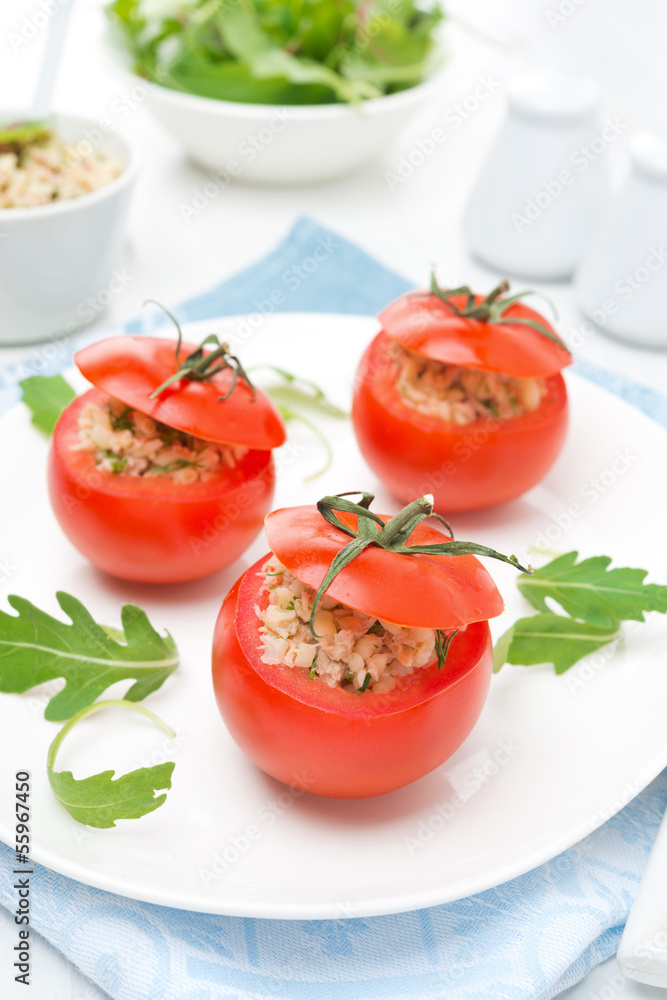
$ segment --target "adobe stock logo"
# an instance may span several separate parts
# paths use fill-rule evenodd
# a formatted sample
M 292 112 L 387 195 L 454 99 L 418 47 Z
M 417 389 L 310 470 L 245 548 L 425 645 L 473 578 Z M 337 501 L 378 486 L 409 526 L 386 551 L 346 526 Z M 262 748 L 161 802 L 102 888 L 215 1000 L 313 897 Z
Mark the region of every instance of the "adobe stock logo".
M 640 456 L 627 448 L 616 448 L 611 460 L 607 466 L 581 484 L 579 491 L 580 500 L 573 500 L 562 510 L 551 514 L 550 522 L 534 536 L 532 547 L 543 550 L 550 550 L 576 522 L 586 514 L 586 508 L 594 506 L 640 461 Z M 524 558 L 529 558 L 530 548 L 523 548 Z
M 447 140 L 450 133 L 458 129 L 490 98 L 500 89 L 500 82 L 489 75 L 479 76 L 476 86 L 462 101 L 447 108 L 440 118 L 442 125 L 436 125 L 427 135 L 415 140 L 410 150 L 398 159 L 395 169 L 384 171 L 384 177 L 390 192 L 404 184 L 437 150 Z
M 509 218 L 516 232 L 520 233 L 533 225 L 554 202 L 561 198 L 565 191 L 575 183 L 578 176 L 584 174 L 595 161 L 606 152 L 608 148 L 628 126 L 617 118 L 606 118 L 606 120 L 600 134 L 587 143 L 583 143 L 570 153 L 569 162 L 574 169 L 564 168 L 554 177 L 544 179 L 539 190 L 535 191 L 532 197 L 525 201 L 522 212 L 513 212 Z
M 33 12 L 31 16 L 24 16 L 18 31 L 9 32 L 7 38 L 12 48 L 15 53 L 39 35 L 42 29 L 48 25 L 51 20 L 58 12 L 60 7 L 67 6 L 72 0 L 39 0 L 38 9 Z
M 499 740 L 492 753 L 485 749 L 471 755 L 457 765 L 451 765 L 445 772 L 454 791 L 447 801 L 435 804 L 432 813 L 426 818 L 420 819 L 412 836 L 407 835 L 403 837 L 403 843 L 408 853 L 412 856 L 435 838 L 457 815 L 470 799 L 481 791 L 483 787 L 496 778 L 499 774 L 521 751 L 522 747 L 511 738 Z
M 560 0 L 560 3 L 554 8 L 550 9 L 545 12 L 545 16 L 548 23 L 552 29 L 556 29 L 559 25 L 563 23 L 577 11 L 587 0 Z

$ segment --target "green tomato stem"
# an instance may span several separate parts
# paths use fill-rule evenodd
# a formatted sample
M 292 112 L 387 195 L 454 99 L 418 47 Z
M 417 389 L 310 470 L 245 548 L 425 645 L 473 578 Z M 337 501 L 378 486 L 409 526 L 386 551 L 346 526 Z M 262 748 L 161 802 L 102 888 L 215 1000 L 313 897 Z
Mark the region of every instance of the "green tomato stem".
M 350 492 L 322 498 L 317 504 L 318 511 L 327 522 L 350 537 L 350 541 L 335 556 L 314 597 L 309 624 L 312 635 L 318 638 L 314 625 L 315 616 L 320 600 L 337 575 L 369 546 L 373 545 L 398 555 L 412 556 L 422 554 L 455 556 L 472 555 L 491 558 L 504 562 L 529 575 L 533 572 L 532 568 L 522 566 L 514 555 L 508 556 L 486 546 L 474 542 L 450 540 L 439 543 L 408 545 L 407 540 L 418 525 L 428 518 L 435 516 L 452 533 L 448 523 L 433 511 L 434 499 L 432 495 L 425 495 L 408 504 L 386 522 L 369 509 L 374 498 L 373 494 L 353 490 L 352 495 L 362 496 L 361 504 L 344 499 Z M 336 511 L 352 513 L 357 516 L 357 529 L 343 523 L 337 516 Z
M 467 318 L 498 325 L 507 324 L 516 324 L 529 326 L 565 350 L 568 350 L 561 338 L 543 324 L 527 317 L 505 316 L 505 312 L 519 300 L 527 295 L 540 294 L 530 290 L 524 291 L 509 297 L 502 298 L 510 288 L 510 281 L 504 280 L 485 297 L 480 303 L 476 304 L 474 294 L 468 285 L 452 289 L 445 289 L 438 285 L 434 271 L 431 276 L 430 294 L 445 302 L 456 315 Z M 466 305 L 462 308 L 453 303 L 452 298 L 463 294 L 467 296 Z

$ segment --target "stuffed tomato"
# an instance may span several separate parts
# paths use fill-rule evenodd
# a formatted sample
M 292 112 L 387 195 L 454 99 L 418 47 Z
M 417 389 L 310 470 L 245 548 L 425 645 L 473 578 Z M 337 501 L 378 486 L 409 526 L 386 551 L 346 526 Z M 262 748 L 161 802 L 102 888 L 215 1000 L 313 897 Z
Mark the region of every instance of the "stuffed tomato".
M 261 769 L 290 786 L 328 797 L 355 798 L 378 795 L 404 786 L 441 765 L 467 738 L 484 705 L 492 673 L 492 649 L 488 620 L 502 613 L 503 603 L 494 581 L 472 552 L 517 564 L 516 560 L 474 543 L 456 542 L 422 522 L 433 513 L 432 497 L 420 498 L 393 517 L 379 516 L 368 510 L 373 495 L 363 493 L 360 505 L 338 497 L 326 497 L 316 505 L 275 510 L 265 521 L 269 553 L 246 571 L 224 600 L 216 626 L 213 647 L 213 682 L 219 709 L 233 739 Z
M 275 477 L 272 449 L 285 442 L 284 422 L 271 400 L 251 384 L 239 361 L 224 343 L 212 351 L 162 338 L 123 336 L 93 344 L 74 355 L 78 368 L 94 387 L 67 406 L 55 427 L 49 461 L 49 494 L 56 518 L 71 543 L 98 568 L 124 579 L 154 583 L 175 583 L 207 576 L 234 562 L 256 537 L 272 501 Z
M 380 313 L 381 330 L 364 353 L 355 378 L 353 422 L 360 449 L 371 468 L 398 499 L 405 503 L 426 492 L 434 494 L 436 510 L 452 512 L 480 509 L 513 500 L 537 484 L 548 472 L 564 444 L 568 423 L 567 391 L 560 371 L 573 361 L 569 352 L 545 318 L 519 301 L 522 295 L 503 297 L 509 286 L 504 282 L 485 298 L 466 289 L 443 290 L 433 280 L 430 292 L 407 293 Z

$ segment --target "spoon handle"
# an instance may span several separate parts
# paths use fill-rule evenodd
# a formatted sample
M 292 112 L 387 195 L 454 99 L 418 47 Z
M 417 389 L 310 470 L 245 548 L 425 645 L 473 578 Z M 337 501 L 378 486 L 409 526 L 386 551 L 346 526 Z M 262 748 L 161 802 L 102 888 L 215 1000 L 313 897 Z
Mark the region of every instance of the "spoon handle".
M 66 33 L 66 28 L 71 8 L 74 4 L 74 0 L 63 5 L 58 4 L 50 25 L 38 83 L 32 106 L 31 115 L 32 120 L 41 120 L 47 117 L 51 110 L 52 95 Z

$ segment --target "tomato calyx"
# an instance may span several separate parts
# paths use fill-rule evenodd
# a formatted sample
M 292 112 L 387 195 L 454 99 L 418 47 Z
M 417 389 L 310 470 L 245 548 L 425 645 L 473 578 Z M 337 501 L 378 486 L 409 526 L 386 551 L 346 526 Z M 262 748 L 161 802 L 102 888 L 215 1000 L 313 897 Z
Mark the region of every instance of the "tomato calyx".
M 480 302 L 476 302 L 476 296 L 467 284 L 453 289 L 446 289 L 438 285 L 434 270 L 431 274 L 430 293 L 416 293 L 413 297 L 432 295 L 445 302 L 455 315 L 463 318 L 474 319 L 496 325 L 509 324 L 517 324 L 529 326 L 565 350 L 566 346 L 559 336 L 538 321 L 526 317 L 508 316 L 504 315 L 509 308 L 528 295 L 540 294 L 532 290 L 527 290 L 508 297 L 503 297 L 510 289 L 510 283 L 506 278 L 498 285 Z M 467 297 L 462 308 L 453 299 L 463 295 Z
M 434 498 L 430 495 L 423 496 L 404 507 L 386 522 L 369 509 L 375 495 L 362 491 L 349 491 L 335 496 L 326 496 L 316 503 L 318 511 L 327 522 L 350 537 L 351 541 L 340 550 L 332 561 L 316 592 L 313 602 L 309 624 L 310 630 L 315 638 L 319 638 L 314 627 L 314 619 L 320 600 L 336 576 L 369 546 L 375 546 L 399 555 L 448 555 L 453 556 L 472 555 L 493 558 L 511 565 L 526 574 L 532 574 L 532 567 L 523 567 L 515 555 L 507 556 L 493 549 L 475 542 L 454 540 L 451 528 L 445 519 L 433 511 Z M 451 537 L 449 541 L 426 544 L 406 544 L 407 540 L 418 525 L 430 517 L 434 517 L 444 525 Z M 438 664 L 444 664 L 450 640 L 439 633 Z M 336 511 L 354 514 L 357 518 L 357 529 L 345 523 L 337 516 Z M 361 495 L 361 500 L 358 504 L 344 498 L 351 495 Z
M 250 390 L 252 403 L 256 400 L 256 390 L 238 357 L 232 354 L 228 343 L 220 341 L 216 334 L 210 334 L 181 362 L 180 355 L 183 337 L 180 324 L 169 310 L 156 300 L 148 299 L 144 304 L 149 302 L 159 306 L 172 321 L 178 333 L 178 338 L 175 350 L 175 354 L 179 369 L 150 394 L 149 399 L 155 399 L 172 384 L 183 379 L 198 382 L 208 381 L 224 369 L 231 369 L 232 377 L 230 387 L 224 395 L 219 397 L 219 402 L 223 402 L 230 397 L 236 386 L 239 376 L 244 380 Z M 214 350 L 204 353 L 204 348 L 209 344 L 217 345 Z

